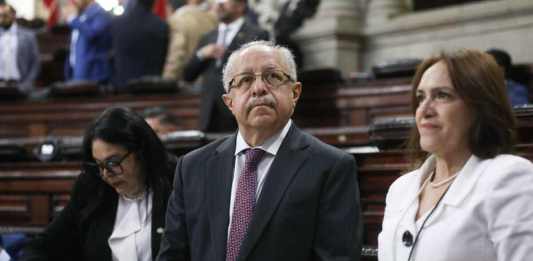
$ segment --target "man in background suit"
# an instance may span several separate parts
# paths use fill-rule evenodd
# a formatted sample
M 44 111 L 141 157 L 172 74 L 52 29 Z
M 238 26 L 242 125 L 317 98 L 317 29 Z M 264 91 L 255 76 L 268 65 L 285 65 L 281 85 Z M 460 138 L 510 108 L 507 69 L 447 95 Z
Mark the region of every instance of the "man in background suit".
M 291 118 L 302 89 L 301 84 L 297 80 L 296 67 L 292 53 L 284 47 L 274 46 L 271 42 L 259 41 L 245 45 L 230 56 L 223 75 L 225 93 L 222 98 L 237 120 L 238 132 L 228 137 L 223 138 L 185 155 L 179 161 L 175 172 L 174 187 L 167 209 L 166 224 L 158 261 L 264 261 L 359 260 L 360 250 L 360 204 L 355 162 L 352 156 L 305 133 L 295 126 Z
M 85 80 L 99 82 L 106 82 L 110 80 L 111 74 L 110 51 L 111 53 L 111 35 L 110 31 L 111 17 L 100 5 L 93 0 L 71 0 L 64 13 L 69 17 L 69 25 L 72 29 L 70 49 L 70 53 L 66 65 L 65 72 L 67 80 Z
M 36 39 L 33 33 L 25 29 L 18 26 L 15 21 L 16 15 L 16 10 L 11 6 L 5 3 L 0 5 L 0 81 L 11 82 L 15 83 L 19 90 L 26 94 L 30 93 L 33 89 L 33 83 L 38 75 L 40 67 L 39 53 Z
M 217 19 L 213 13 L 209 11 L 210 5 L 207 0 L 187 0 L 185 5 L 179 8 L 169 17 L 168 22 L 171 29 L 171 37 L 163 73 L 163 77 L 168 79 L 181 80 L 183 73 L 183 69 L 186 64 L 194 53 L 194 51 L 203 35 L 215 28 L 217 24 Z
M 169 26 L 151 11 L 153 6 L 154 0 L 130 0 L 135 2 L 125 14 L 116 18 L 112 23 L 111 30 L 113 38 L 113 49 L 115 70 L 114 79 L 114 84 L 118 87 L 124 87 L 131 80 L 146 76 L 160 76 L 162 72 L 165 60 L 169 38 Z
M 246 0 L 217 0 L 216 7 L 216 12 L 220 22 L 217 28 L 205 35 L 200 42 L 193 56 L 184 69 L 184 80 L 190 82 L 195 80 L 198 76 L 203 75 L 201 104 L 200 113 L 200 130 L 210 132 L 227 132 L 236 130 L 236 123 L 220 97 L 224 92 L 221 79 L 222 75 L 222 67 L 231 53 L 245 43 L 255 40 L 268 40 L 268 33 L 247 22 L 244 17 L 247 7 Z

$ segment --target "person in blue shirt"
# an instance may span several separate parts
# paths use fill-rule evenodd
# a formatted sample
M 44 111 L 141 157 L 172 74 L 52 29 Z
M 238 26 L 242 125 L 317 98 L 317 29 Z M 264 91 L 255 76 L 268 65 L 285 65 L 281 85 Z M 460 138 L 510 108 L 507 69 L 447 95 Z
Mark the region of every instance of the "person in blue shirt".
M 64 11 L 69 18 L 69 25 L 72 30 L 70 49 L 70 54 L 65 67 L 66 80 L 77 81 L 83 80 L 104 83 L 110 80 L 112 68 L 111 67 L 110 57 L 112 45 L 111 32 L 111 23 L 112 17 L 97 3 L 93 0 L 74 0 L 70 2 L 74 5 Z

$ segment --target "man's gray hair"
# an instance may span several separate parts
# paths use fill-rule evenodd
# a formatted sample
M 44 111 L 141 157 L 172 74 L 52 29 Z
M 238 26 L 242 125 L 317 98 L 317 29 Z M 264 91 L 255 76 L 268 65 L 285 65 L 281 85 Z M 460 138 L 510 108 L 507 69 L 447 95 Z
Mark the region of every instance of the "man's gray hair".
M 233 73 L 235 65 L 238 63 L 240 54 L 244 51 L 251 48 L 264 47 L 272 49 L 280 55 L 282 62 L 286 67 L 288 75 L 290 76 L 292 80 L 297 81 L 297 68 L 293 53 L 287 48 L 283 46 L 277 45 L 270 41 L 253 41 L 243 45 L 237 50 L 232 53 L 229 58 L 223 70 L 223 83 L 225 91 L 228 92 L 229 90 L 229 82 L 231 79 L 231 73 Z

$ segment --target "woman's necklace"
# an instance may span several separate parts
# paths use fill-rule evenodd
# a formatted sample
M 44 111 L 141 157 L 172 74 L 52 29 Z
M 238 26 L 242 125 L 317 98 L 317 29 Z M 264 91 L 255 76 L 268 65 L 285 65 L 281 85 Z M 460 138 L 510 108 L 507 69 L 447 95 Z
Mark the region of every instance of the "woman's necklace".
M 434 170 L 430 179 L 430 181 L 429 183 L 432 188 L 438 188 L 447 184 L 454 180 L 457 176 L 459 172 L 458 172 L 451 176 L 439 182 L 435 183 L 434 184 L 433 180 L 435 176 L 436 171 Z

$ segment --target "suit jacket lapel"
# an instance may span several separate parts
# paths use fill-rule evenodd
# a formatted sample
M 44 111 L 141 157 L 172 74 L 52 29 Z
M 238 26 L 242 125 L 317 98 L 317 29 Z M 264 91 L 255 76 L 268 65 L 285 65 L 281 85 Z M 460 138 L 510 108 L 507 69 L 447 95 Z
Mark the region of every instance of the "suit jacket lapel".
M 161 240 L 161 237 L 164 231 L 166 206 L 168 202 L 167 200 L 160 202 L 157 201 L 156 193 L 154 191 L 152 198 L 152 215 L 151 234 L 151 238 L 152 260 L 155 260 L 157 256 Z M 167 190 L 158 192 L 168 198 L 170 191 Z
M 232 52 L 237 49 L 241 45 L 242 39 L 245 33 L 246 29 L 246 23 L 247 22 L 243 23 L 241 27 L 230 43 L 227 47 L 228 52 L 227 50 L 226 54 L 228 54 Z
M 96 197 L 90 199 L 85 208 L 80 211 L 81 226 L 85 229 L 89 227 L 94 230 L 91 234 L 96 234 L 100 238 L 107 240 L 113 232 L 117 209 L 118 207 L 118 196 L 113 192 L 110 197 L 103 201 L 105 191 L 112 189 L 109 187 L 103 187 L 97 192 Z M 111 260 L 111 249 L 108 247 L 99 252 L 100 260 Z M 98 224 L 93 226 L 92 227 L 91 223 Z M 87 235 L 87 230 L 84 235 Z
M 249 31 L 249 27 L 245 21 L 243 24 L 228 46 L 227 45 L 227 50 L 224 54 L 224 61 L 227 61 L 231 53 L 241 47 L 241 45 L 247 42 L 248 42 L 248 38 L 250 34 Z
M 236 140 L 236 135 L 234 135 L 227 139 L 219 146 L 214 154 L 208 162 L 204 170 L 209 173 L 205 173 L 206 180 L 207 198 L 209 203 L 209 207 L 208 211 L 216 258 L 220 260 L 224 260 L 226 248 L 227 236 L 227 230 L 229 223 L 229 211 L 234 164 L 234 156 Z
M 216 28 L 208 34 L 208 43 L 215 43 L 217 42 L 218 34 L 218 27 L 214 27 Z
M 306 149 L 309 144 L 302 132 L 293 125 L 284 140 L 269 170 L 265 183 L 258 201 L 256 207 L 253 217 L 248 229 L 247 235 L 242 244 L 238 260 L 245 260 L 257 242 L 270 219 L 277 208 L 287 188 L 301 165 L 305 162 L 309 155 Z
M 20 67 L 21 61 L 25 61 L 24 59 L 25 57 L 24 56 L 26 53 L 24 48 L 26 44 L 25 38 L 23 32 L 22 34 L 21 29 L 17 28 L 16 37 L 17 35 L 17 67 L 19 70 L 20 71 Z M 23 74 L 22 73 L 22 72 L 19 73 Z
M 432 216 L 427 220 L 425 227 L 432 225 L 435 221 L 439 219 L 440 215 L 443 213 L 445 205 L 456 207 L 460 207 L 460 204 L 470 195 L 475 185 L 488 164 L 482 164 L 482 162 L 479 158 L 474 155 L 472 155 L 463 167 L 455 180 L 451 184 L 443 199 L 442 198 L 441 206 L 437 208 Z

